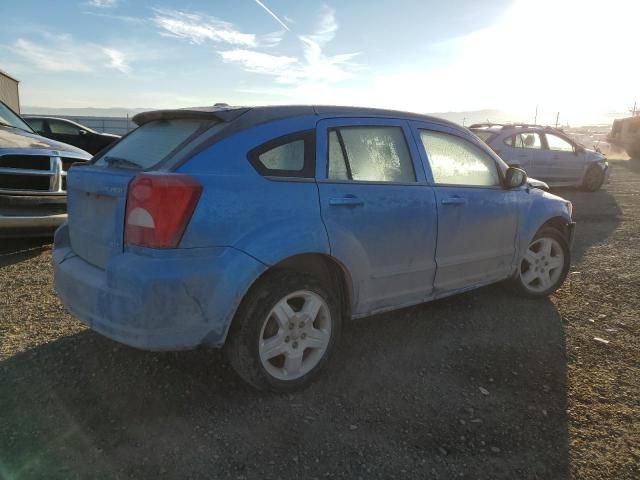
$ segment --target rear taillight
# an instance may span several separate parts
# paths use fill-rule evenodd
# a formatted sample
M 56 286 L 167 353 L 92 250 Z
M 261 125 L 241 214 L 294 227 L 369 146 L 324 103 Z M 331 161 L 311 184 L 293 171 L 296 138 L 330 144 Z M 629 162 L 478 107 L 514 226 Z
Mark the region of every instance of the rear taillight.
M 153 248 L 176 248 L 190 219 L 201 194 L 202 188 L 194 179 L 188 176 L 179 174 L 170 174 L 151 173 L 138 175 L 129 183 L 126 208 L 124 242 L 129 245 L 138 245 Z

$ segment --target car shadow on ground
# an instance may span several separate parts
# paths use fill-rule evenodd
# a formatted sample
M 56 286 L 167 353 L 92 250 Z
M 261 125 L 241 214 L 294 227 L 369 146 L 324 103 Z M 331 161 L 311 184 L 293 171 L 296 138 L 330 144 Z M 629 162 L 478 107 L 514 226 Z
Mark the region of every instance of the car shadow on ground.
M 464 474 L 465 478 L 568 478 L 567 377 L 563 323 L 552 301 L 515 298 L 498 285 L 431 303 L 347 323 L 340 346 L 325 375 L 304 391 L 283 396 L 256 392 L 240 382 L 217 350 L 176 353 L 148 353 L 121 346 L 88 330 L 18 354 L 0 363 L 0 473 L 8 477 L 58 478 L 83 477 L 185 478 L 207 476 L 213 478 L 267 478 L 358 477 L 451 478 Z
M 0 238 L 0 268 L 27 260 L 40 254 L 45 250 L 51 247 L 52 239 L 51 237 L 38 238 L 16 239 L 15 238 L 5 239 Z
M 615 198 L 607 189 L 606 185 L 596 192 L 586 192 L 576 188 L 565 187 L 551 189 L 550 193 L 563 197 L 572 202 L 573 206 L 573 219 L 577 223 L 572 254 L 572 265 L 578 263 L 583 257 L 589 248 L 596 244 L 603 243 L 617 228 L 621 220 L 622 212 Z M 624 168 L 627 168 L 628 161 L 612 161 L 611 165 L 612 171 L 611 175 L 624 175 Z M 582 235 L 586 230 L 589 235 Z

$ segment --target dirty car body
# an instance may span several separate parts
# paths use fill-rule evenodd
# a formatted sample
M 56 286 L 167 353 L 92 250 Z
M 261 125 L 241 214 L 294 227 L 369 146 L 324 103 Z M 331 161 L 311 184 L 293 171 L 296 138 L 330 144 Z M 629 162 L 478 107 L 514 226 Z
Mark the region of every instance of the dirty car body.
M 35 134 L 27 124 L 5 104 L 0 101 L 0 237 L 51 235 L 57 227 L 66 221 L 66 177 L 67 171 L 72 163 L 87 161 L 91 158 L 90 154 L 73 146 L 47 139 Z
M 431 300 L 514 277 L 533 236 L 545 225 L 555 225 L 570 245 L 573 229 L 570 202 L 525 184 L 512 188 L 504 187 L 507 165 L 468 130 L 440 119 L 401 112 L 361 108 L 305 106 L 278 107 L 185 109 L 147 112 L 133 118 L 142 126 L 84 166 L 73 167 L 68 174 L 69 220 L 56 232 L 54 249 L 55 289 L 67 309 L 91 328 L 121 343 L 148 350 L 172 350 L 224 346 L 243 299 L 275 269 L 296 269 L 307 275 L 321 277 L 323 268 L 330 272 L 325 283 L 340 301 L 340 314 L 351 319 Z M 488 170 L 471 174 L 482 186 L 451 184 L 435 179 L 447 174 L 446 166 L 434 165 L 437 152 L 430 158 L 426 146 L 449 140 L 482 158 Z M 168 202 L 155 207 L 152 198 L 159 187 L 170 197 L 172 189 L 187 189 L 192 195 L 180 208 L 182 227 L 162 238 L 158 236 L 169 220 L 161 218 Z M 149 154 L 150 144 L 162 137 L 165 144 Z

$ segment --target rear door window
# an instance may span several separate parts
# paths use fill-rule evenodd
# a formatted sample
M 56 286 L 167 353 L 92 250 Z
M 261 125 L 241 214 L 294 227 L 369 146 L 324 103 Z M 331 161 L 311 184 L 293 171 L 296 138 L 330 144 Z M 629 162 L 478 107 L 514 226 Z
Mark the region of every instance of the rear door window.
M 50 131 L 52 134 L 73 135 L 79 135 L 79 131 L 80 129 L 76 126 L 70 123 L 62 121 L 56 120 L 52 120 L 48 120 Z
M 27 123 L 28 123 L 35 132 L 39 133 L 43 133 L 45 132 L 44 119 L 26 118 Z
M 174 119 L 170 120 L 155 120 L 141 126 L 119 141 L 95 162 L 96 166 L 110 165 L 125 168 L 149 169 L 157 165 L 172 154 L 178 151 L 192 139 L 213 124 L 212 120 L 192 119 Z
M 356 126 L 352 127 L 342 127 L 330 130 L 329 137 L 328 179 L 337 180 L 372 181 L 382 182 L 409 183 L 417 182 L 411 156 L 401 127 L 391 126 Z
M 504 142 L 507 145 L 516 148 L 538 149 L 542 149 L 542 144 L 541 139 L 539 134 L 534 132 L 525 132 L 508 137 Z

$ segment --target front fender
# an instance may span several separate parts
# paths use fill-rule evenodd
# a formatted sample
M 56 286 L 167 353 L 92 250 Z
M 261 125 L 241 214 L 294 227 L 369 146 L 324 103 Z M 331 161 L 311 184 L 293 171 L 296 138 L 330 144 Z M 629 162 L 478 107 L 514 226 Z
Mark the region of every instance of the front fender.
M 567 226 L 571 226 L 573 222 L 569 213 L 568 207 L 569 201 L 555 195 L 536 189 L 531 189 L 528 194 L 531 195 L 530 201 L 526 207 L 518 239 L 518 253 L 516 265 L 518 265 L 523 255 L 533 238 L 543 225 L 551 220 L 561 222 Z

